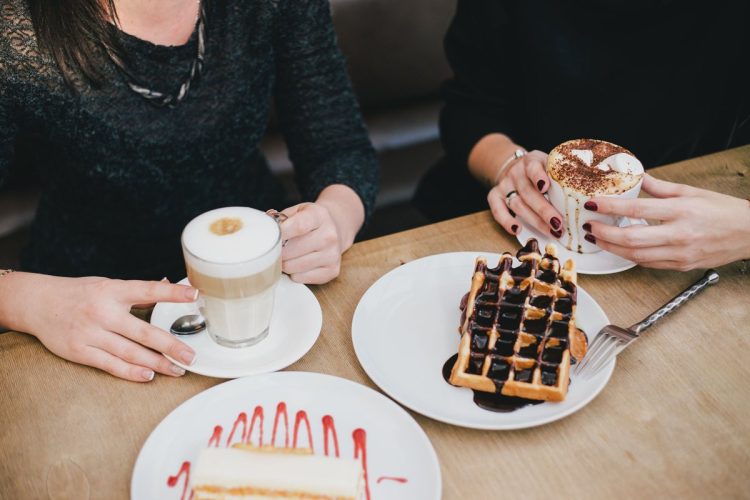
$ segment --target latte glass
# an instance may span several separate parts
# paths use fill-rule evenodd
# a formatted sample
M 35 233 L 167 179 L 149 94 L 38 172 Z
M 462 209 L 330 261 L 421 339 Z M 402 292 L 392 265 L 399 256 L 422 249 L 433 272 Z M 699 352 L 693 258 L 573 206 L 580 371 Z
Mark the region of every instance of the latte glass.
M 223 346 L 239 348 L 253 345 L 264 339 L 268 334 L 273 310 L 275 290 L 281 276 L 281 252 L 282 244 L 279 217 L 246 207 L 227 207 L 202 214 L 189 223 L 183 232 L 182 245 L 189 281 L 200 292 L 198 303 L 200 310 L 206 321 L 209 335 L 217 343 Z

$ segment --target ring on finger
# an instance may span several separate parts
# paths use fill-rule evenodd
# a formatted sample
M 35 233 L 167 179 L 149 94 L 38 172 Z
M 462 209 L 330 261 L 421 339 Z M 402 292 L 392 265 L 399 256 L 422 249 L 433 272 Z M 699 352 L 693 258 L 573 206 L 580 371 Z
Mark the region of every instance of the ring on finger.
M 518 195 L 517 190 L 513 190 L 506 194 L 505 199 L 505 203 L 507 208 L 510 209 L 510 204 L 513 198 L 517 197 Z

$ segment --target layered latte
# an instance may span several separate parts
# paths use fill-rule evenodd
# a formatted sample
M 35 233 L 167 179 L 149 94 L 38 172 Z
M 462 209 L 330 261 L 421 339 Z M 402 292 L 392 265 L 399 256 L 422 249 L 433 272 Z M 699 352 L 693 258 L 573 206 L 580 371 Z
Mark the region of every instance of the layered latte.
M 228 207 L 207 212 L 193 219 L 183 231 L 182 242 L 189 282 L 200 291 L 200 310 L 206 319 L 209 333 L 217 343 L 231 347 L 241 347 L 257 343 L 267 335 L 273 307 L 275 289 L 281 275 L 281 245 L 280 230 L 276 221 L 264 213 L 247 207 Z

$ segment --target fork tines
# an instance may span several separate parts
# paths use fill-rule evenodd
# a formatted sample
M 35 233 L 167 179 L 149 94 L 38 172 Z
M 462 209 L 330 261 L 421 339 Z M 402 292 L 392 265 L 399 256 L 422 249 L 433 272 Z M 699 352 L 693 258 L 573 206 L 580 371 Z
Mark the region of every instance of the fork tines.
M 614 325 L 606 325 L 599 333 L 589 347 L 588 352 L 581 362 L 576 365 L 573 372 L 578 376 L 590 376 L 595 374 L 610 362 L 613 358 L 633 341 L 638 338 L 638 334 L 631 330 L 622 328 Z

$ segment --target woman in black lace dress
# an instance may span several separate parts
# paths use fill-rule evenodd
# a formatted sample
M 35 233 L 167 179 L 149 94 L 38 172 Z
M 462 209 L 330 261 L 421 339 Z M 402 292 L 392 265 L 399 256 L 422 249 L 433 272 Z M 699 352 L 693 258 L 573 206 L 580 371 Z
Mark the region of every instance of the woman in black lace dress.
M 164 353 L 190 364 L 196 354 L 172 336 L 128 315 L 131 305 L 162 301 L 183 302 L 193 300 L 195 290 L 158 280 L 165 276 L 174 281 L 183 275 L 179 232 L 191 218 L 214 207 L 243 205 L 261 209 L 284 208 L 284 193 L 258 150 L 273 97 L 305 203 L 285 209 L 283 268 L 296 282 L 325 283 L 338 275 L 342 252 L 348 248 L 372 208 L 377 187 L 377 165 L 336 43 L 327 0 L 256 0 L 252 1 L 192 0 L 69 0 L 4 0 L 0 6 L 0 184 L 13 168 L 33 168 L 44 184 L 41 202 L 22 261 L 23 272 L 0 273 L 0 325 L 33 334 L 53 352 L 67 359 L 101 368 L 120 377 L 137 381 L 150 381 L 156 372 L 174 376 L 185 373 L 158 353 Z

